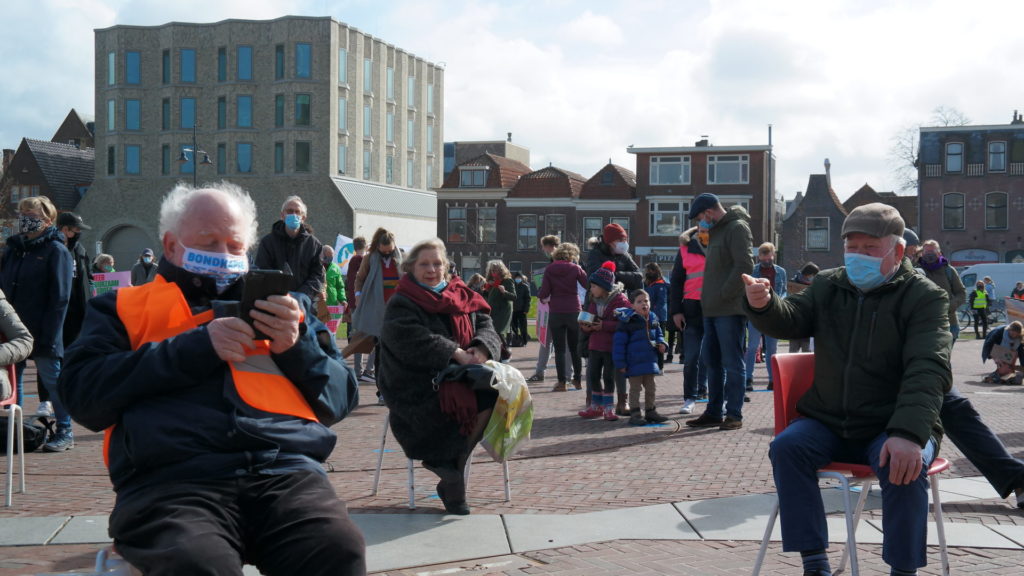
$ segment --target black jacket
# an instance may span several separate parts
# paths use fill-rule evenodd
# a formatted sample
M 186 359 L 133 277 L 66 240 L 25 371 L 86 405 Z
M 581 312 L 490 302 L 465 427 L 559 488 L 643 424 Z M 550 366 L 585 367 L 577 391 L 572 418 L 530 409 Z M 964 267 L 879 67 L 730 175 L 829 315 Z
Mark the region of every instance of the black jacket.
M 318 300 L 325 284 L 325 269 L 320 259 L 322 248 L 321 242 L 311 234 L 305 225 L 301 225 L 298 235 L 293 238 L 288 235 L 283 221 L 279 220 L 272 226 L 272 231 L 260 240 L 254 264 L 256 268 L 283 270 L 293 275 L 291 290 L 305 294 L 312 300 Z
M 85 313 L 87 302 L 91 296 L 92 286 L 92 275 L 90 271 L 90 258 L 85 248 L 78 240 L 78 236 L 69 242 L 69 247 L 74 263 L 74 270 L 69 303 L 63 326 L 63 342 L 66 349 L 75 340 L 80 332 Z
M 615 280 L 622 283 L 626 294 L 633 290 L 643 288 L 643 275 L 636 263 L 629 254 L 614 254 L 610 246 L 599 239 L 588 253 L 586 270 L 588 277 L 608 261 L 612 261 L 616 264 Z
M 34 338 L 33 357 L 64 357 L 63 325 L 70 298 L 74 266 L 71 254 L 64 244 L 64 236 L 54 226 L 35 239 L 29 241 L 22 233 L 9 238 L 0 273 L 0 287 Z
M 528 313 L 531 303 L 531 294 L 530 289 L 527 283 L 524 281 L 515 284 L 516 292 L 516 298 L 513 309 L 514 313 Z

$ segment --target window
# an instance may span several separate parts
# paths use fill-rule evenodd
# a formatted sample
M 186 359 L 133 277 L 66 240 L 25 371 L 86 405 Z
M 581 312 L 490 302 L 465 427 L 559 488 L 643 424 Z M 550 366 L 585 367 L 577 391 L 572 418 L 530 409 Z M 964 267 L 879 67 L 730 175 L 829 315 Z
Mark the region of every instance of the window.
M 180 82 L 194 83 L 196 80 L 196 72 L 195 49 L 182 49 L 180 52 L 180 61 L 179 66 Z
M 339 174 L 346 174 L 347 170 L 347 146 L 343 144 L 339 144 L 337 152 L 337 169 Z
M 114 85 L 116 81 L 116 52 L 109 52 L 107 56 L 107 85 Z
M 296 43 L 295 64 L 296 69 L 295 74 L 297 78 L 310 78 L 312 65 L 311 56 L 311 44 L 307 43 Z
M 991 192 L 986 194 L 985 200 L 986 212 L 986 229 L 1007 229 L 1007 194 L 1004 192 Z
M 275 127 L 284 127 L 285 103 L 285 97 L 282 93 L 275 96 Z
M 955 142 L 946 144 L 946 173 L 960 173 L 963 169 L 963 143 Z
M 428 124 L 426 128 L 427 133 L 426 136 L 426 150 L 428 154 L 432 154 L 434 152 L 433 141 L 433 126 Z
M 218 143 L 217 148 L 216 160 L 217 164 L 217 173 L 222 175 L 226 173 L 226 160 L 227 162 L 226 143 Z
M 311 123 L 311 106 L 310 102 L 311 96 L 308 94 L 297 94 L 295 97 L 295 125 L 300 126 L 309 126 Z
M 140 52 L 134 51 L 130 51 L 125 53 L 125 82 L 128 84 L 141 84 L 141 73 L 140 69 L 141 65 L 141 57 Z
M 609 223 L 619 224 L 625 231 L 629 236 L 630 232 L 630 223 L 629 218 L 625 217 L 609 217 Z
M 385 177 L 385 182 L 388 184 L 393 184 L 394 180 L 394 157 L 391 155 L 386 156 Z
M 600 237 L 602 232 L 603 224 L 601 217 L 583 217 L 583 243 L 584 243 L 591 238 Z
M 691 183 L 691 158 L 688 156 L 652 156 L 650 159 L 650 185 L 687 185 Z M 605 174 L 612 176 L 610 171 Z
M 238 46 L 237 51 L 236 74 L 238 81 L 249 81 L 253 79 L 253 48 L 250 46 Z
M 600 185 L 603 186 L 610 186 L 614 184 L 614 173 L 610 170 L 606 170 L 602 175 Z
M 676 237 L 683 232 L 685 219 L 683 212 L 683 203 L 678 201 L 672 202 L 658 202 L 652 201 L 650 204 L 650 224 L 649 232 L 651 236 L 669 236 Z
M 338 131 L 347 131 L 347 98 L 338 98 Z
M 530 250 L 536 248 L 538 242 L 537 227 L 539 218 L 535 215 L 519 215 L 517 221 L 517 249 L 522 250 Z
M 196 115 L 196 100 L 193 98 L 180 98 L 180 123 L 179 127 L 182 129 L 190 129 L 194 127 Z
M 749 183 L 749 155 L 720 155 L 716 156 L 708 156 L 708 184 L 745 184 Z
M 386 97 L 388 101 L 393 101 L 395 97 L 394 84 L 394 68 L 390 67 L 386 67 Z
M 434 181 L 433 172 L 434 167 L 432 162 L 428 161 L 426 164 L 426 187 L 430 188 L 434 185 Z
M 171 82 L 171 57 L 170 50 L 163 50 L 161 58 L 162 84 L 168 84 Z
M 416 80 L 415 76 L 409 76 L 407 84 L 407 104 L 409 108 L 415 107 L 416 101 L 415 93 L 416 85 Z
M 523 263 L 520 261 L 509 261 L 508 266 L 510 272 L 514 274 L 517 272 L 523 272 Z
M 125 153 L 125 174 L 131 174 L 135 175 L 139 174 L 140 168 L 140 146 L 136 145 L 128 145 L 124 147 Z
M 548 214 L 545 218 L 545 235 L 555 235 L 561 238 L 563 237 L 566 229 L 566 219 L 565 215 L 559 214 Z
M 188 160 L 179 164 L 179 174 L 192 174 L 195 169 L 195 162 L 194 164 L 195 155 L 191 150 L 191 144 L 181 144 L 179 147 L 179 153 L 178 157 L 180 158 L 184 155 Z
M 485 168 L 464 168 L 460 170 L 460 188 L 479 187 L 486 187 L 488 170 Z
M 108 146 L 107 151 L 107 175 L 115 175 L 115 165 L 116 161 L 115 154 L 115 146 Z
M 217 100 L 217 129 L 226 129 L 226 116 L 227 112 L 226 107 L 226 96 L 220 96 Z
M 364 93 L 373 93 L 372 76 L 372 60 L 367 58 L 368 59 L 364 59 L 363 73 Z
M 161 105 L 161 130 L 169 130 L 171 125 L 171 102 L 169 98 L 163 98 Z
M 414 173 L 415 165 L 414 161 L 411 157 L 407 159 L 406 176 L 406 186 L 410 188 L 415 187 L 415 171 Z
M 284 172 L 284 142 L 275 142 L 274 147 L 274 173 L 280 174 Z
M 386 116 L 386 140 L 388 144 L 394 144 L 394 122 L 395 118 L 394 113 L 388 112 Z
M 338 80 L 339 84 L 347 84 L 347 50 L 343 48 L 338 50 Z
M 236 144 L 236 160 L 237 158 L 236 171 L 239 173 L 252 173 L 252 143 L 240 143 L 242 142 Z
M 462 278 L 468 279 L 474 274 L 481 273 L 479 256 L 474 256 L 464 255 L 462 258 Z
M 943 196 L 943 229 L 964 229 L 964 195 L 960 193 L 948 193 Z
M 295 142 L 295 166 L 294 168 L 296 172 L 311 172 L 311 143 L 307 141 L 308 142 Z
M 467 241 L 467 231 L 468 227 L 467 212 L 467 208 L 455 207 L 448 207 L 448 224 L 447 242 L 451 242 L 458 243 Z
M 237 98 L 236 123 L 237 127 L 252 127 L 252 96 L 246 95 L 239 95 Z
M 125 102 L 125 130 L 140 130 L 140 101 L 136 99 L 127 99 Z
M 111 99 L 107 101 L 107 131 L 112 133 L 115 129 L 116 109 L 115 100 Z
M 497 207 L 482 207 L 477 209 L 477 241 L 484 243 L 497 243 Z
M 426 109 L 429 114 L 434 114 L 434 88 L 433 84 L 427 84 L 426 102 L 427 100 Z
M 830 251 L 830 219 L 827 217 L 812 217 L 806 219 L 806 231 L 805 248 L 809 251 Z
M 988 149 L 989 164 L 988 169 L 991 172 L 1004 172 L 1006 169 L 1006 142 L 999 141 L 1001 142 L 989 142 Z
M 275 46 L 275 57 L 274 61 L 275 71 L 274 76 L 275 80 L 283 79 L 285 74 L 285 59 L 284 46 L 279 44 Z
M 370 105 L 364 105 L 363 116 L 363 134 L 364 138 L 368 138 L 372 137 L 371 123 L 372 121 L 372 110 Z
M 167 144 L 163 144 L 161 148 L 161 172 L 164 176 L 170 174 L 171 164 L 171 157 L 170 146 Z
M 415 148 L 415 144 L 416 140 L 415 135 L 415 122 L 411 117 L 407 122 L 407 147 L 411 149 L 411 148 Z
M 371 152 L 368 148 L 364 148 L 363 153 L 363 179 L 368 180 L 371 178 L 372 171 L 371 162 Z
M 219 47 L 217 54 L 217 82 L 225 82 L 227 79 L 227 62 L 226 47 Z

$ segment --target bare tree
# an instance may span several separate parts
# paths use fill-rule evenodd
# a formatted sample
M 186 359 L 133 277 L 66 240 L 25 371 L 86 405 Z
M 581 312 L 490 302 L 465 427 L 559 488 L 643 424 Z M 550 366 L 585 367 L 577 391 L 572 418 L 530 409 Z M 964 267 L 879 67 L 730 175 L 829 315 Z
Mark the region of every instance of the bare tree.
M 918 148 L 920 129 L 924 124 L 918 123 L 904 126 L 890 139 L 889 161 L 897 190 L 903 192 L 918 189 Z M 970 123 L 970 119 L 962 112 L 954 107 L 938 106 L 932 112 L 928 125 L 935 126 L 963 126 Z

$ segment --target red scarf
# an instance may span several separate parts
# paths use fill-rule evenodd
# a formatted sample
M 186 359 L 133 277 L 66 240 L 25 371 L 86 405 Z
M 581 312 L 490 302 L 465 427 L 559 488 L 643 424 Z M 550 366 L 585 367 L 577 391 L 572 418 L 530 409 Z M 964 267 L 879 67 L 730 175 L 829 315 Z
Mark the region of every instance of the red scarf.
M 440 293 L 436 293 L 416 282 L 411 274 L 404 274 L 398 283 L 397 292 L 410 299 L 428 313 L 450 315 L 452 323 L 454 341 L 462 348 L 467 348 L 475 336 L 475 327 L 470 317 L 470 313 L 477 312 L 491 313 L 490 307 L 482 296 L 468 287 L 459 277 L 452 277 L 448 284 Z

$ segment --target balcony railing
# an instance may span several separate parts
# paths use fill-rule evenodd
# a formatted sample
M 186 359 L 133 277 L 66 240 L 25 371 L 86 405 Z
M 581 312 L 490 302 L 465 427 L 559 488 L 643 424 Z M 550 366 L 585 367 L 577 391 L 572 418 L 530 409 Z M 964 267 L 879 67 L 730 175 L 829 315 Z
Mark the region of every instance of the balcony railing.
M 972 163 L 967 165 L 966 176 L 984 176 L 985 172 L 983 163 Z
M 942 177 L 942 164 L 927 164 L 925 167 L 925 177 Z
M 1015 176 L 1019 176 L 1024 175 L 1024 163 L 1009 163 L 1009 174 Z

